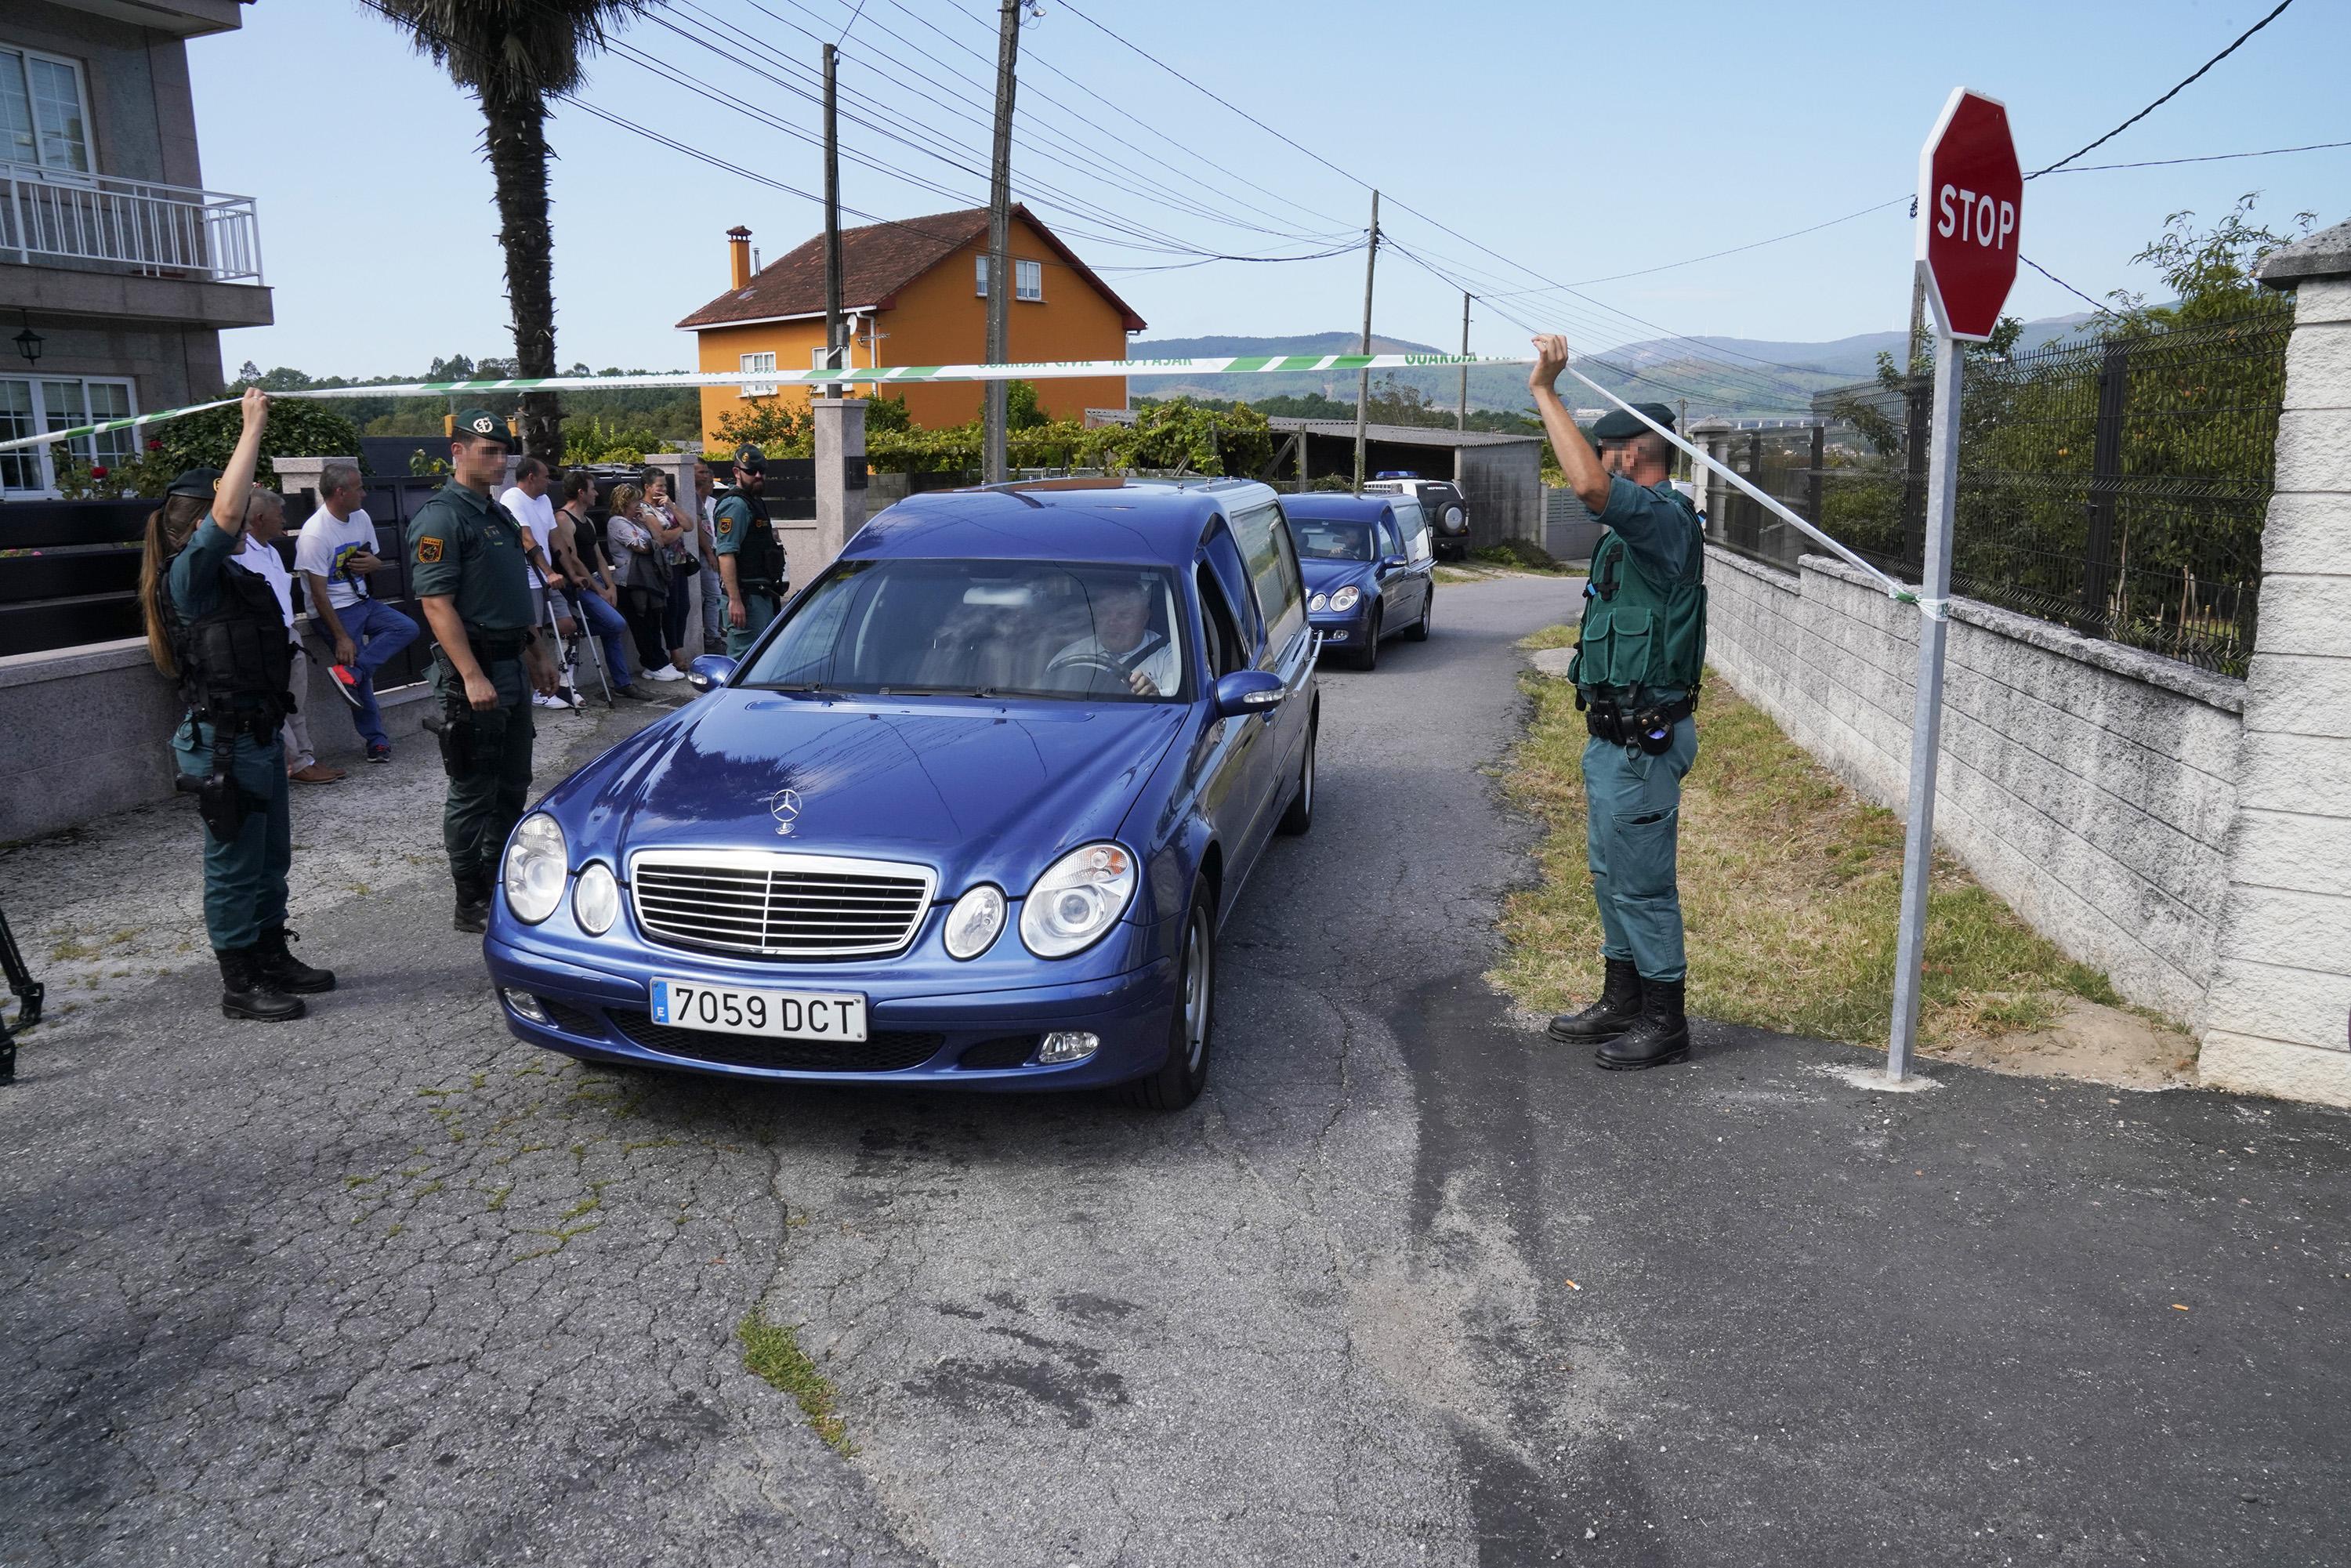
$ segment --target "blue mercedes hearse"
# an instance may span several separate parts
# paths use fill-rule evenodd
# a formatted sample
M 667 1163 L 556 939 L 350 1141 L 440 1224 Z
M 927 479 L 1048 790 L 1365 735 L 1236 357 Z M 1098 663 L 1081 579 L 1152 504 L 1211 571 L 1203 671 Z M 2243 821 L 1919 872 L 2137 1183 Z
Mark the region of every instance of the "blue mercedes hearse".
M 611 749 L 548 793 L 511 835 L 484 944 L 507 1024 L 523 1040 L 578 1057 L 756 1079 L 1048 1089 L 1118 1085 L 1140 1103 L 1173 1110 L 1198 1095 L 1210 1062 L 1217 930 L 1274 832 L 1305 832 L 1313 810 L 1317 696 L 1301 570 L 1275 493 L 1259 483 L 1063 480 L 920 496 L 882 512 L 790 605 L 740 664 L 704 657 L 692 676 L 705 695 Z
M 1434 561 L 1424 515 L 1412 497 L 1308 492 L 1285 497 L 1284 503 L 1307 589 L 1310 626 L 1320 637 L 1323 651 L 1367 672 L 1376 667 L 1381 640 L 1398 635 L 1425 642 L 1433 620 Z

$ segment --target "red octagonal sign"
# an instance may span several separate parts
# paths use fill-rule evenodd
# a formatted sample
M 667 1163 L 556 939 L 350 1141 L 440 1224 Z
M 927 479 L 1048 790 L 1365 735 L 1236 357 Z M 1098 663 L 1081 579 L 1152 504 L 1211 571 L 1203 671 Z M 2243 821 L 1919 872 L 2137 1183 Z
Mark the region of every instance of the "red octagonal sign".
M 2016 275 L 2019 253 L 2022 177 L 2002 102 L 1963 89 L 1954 89 L 1921 153 L 1916 257 L 1927 275 L 1927 289 L 1938 326 L 1954 338 L 1980 341 L 1993 331 Z

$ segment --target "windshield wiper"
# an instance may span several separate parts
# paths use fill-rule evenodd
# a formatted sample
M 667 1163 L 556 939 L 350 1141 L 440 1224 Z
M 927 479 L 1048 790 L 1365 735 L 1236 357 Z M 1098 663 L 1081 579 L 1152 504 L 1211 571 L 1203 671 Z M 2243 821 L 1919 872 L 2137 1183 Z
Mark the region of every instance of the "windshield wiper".
M 832 698 L 845 698 L 849 694 L 812 683 L 776 684 L 764 689 L 793 695 L 814 695 Z

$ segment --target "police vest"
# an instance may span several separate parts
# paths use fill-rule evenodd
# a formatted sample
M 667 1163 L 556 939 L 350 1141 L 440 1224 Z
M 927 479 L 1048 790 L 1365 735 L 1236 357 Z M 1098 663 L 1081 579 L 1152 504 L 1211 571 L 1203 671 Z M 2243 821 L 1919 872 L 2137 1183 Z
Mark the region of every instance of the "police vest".
M 213 610 L 192 620 L 183 616 L 168 591 L 162 594 L 167 632 L 180 673 L 182 697 L 193 712 L 213 723 L 251 719 L 274 728 L 297 706 L 290 691 L 293 652 L 279 601 L 267 580 L 224 560 L 219 569 L 217 602 Z
M 763 497 L 747 491 L 737 492 L 747 505 L 751 517 L 737 551 L 737 580 L 745 586 L 776 590 L 786 580 L 787 568 L 783 549 L 775 536 Z
M 1611 529 L 1594 550 L 1580 640 L 1568 678 L 1580 688 L 1624 692 L 1692 691 L 1699 685 L 1705 660 L 1707 594 L 1703 580 L 1704 548 L 1694 516 L 1684 503 L 1691 532 L 1687 557 L 1679 578 L 1665 585 L 1653 584 L 1631 559 L 1625 540 Z

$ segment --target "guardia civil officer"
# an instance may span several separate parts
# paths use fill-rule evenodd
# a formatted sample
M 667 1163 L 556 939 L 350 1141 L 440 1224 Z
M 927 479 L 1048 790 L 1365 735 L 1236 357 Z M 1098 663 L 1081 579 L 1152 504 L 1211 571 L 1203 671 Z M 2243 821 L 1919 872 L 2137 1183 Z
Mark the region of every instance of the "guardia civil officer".
M 249 388 L 241 398 L 242 430 L 226 470 L 192 469 L 179 476 L 147 522 L 140 592 L 151 656 L 161 672 L 178 680 L 187 711 L 172 741 L 182 789 L 197 795 L 204 835 L 204 919 L 222 977 L 222 1011 L 229 1018 L 274 1022 L 301 1018 L 307 1009 L 301 996 L 334 989 L 333 972 L 304 965 L 290 954 L 286 923 L 291 849 L 288 791 L 279 727 L 297 702 L 289 688 L 293 653 L 277 595 L 268 580 L 236 565 L 269 399 Z
M 478 408 L 458 414 L 452 437 L 450 480 L 417 512 L 405 531 L 412 584 L 435 641 L 433 683 L 442 703 L 441 742 L 448 785 L 443 834 L 455 889 L 455 930 L 483 932 L 504 841 L 523 813 L 532 773 L 533 691 L 551 696 L 558 687 L 558 668 L 540 628 L 536 584 L 528 559 L 528 532 L 493 496 L 503 481 L 512 438 L 502 420 Z
M 733 489 L 716 505 L 714 522 L 718 564 L 726 600 L 726 654 L 739 660 L 778 612 L 782 593 L 789 589 L 785 554 L 775 536 L 764 499 L 764 455 L 757 445 L 744 444 L 735 456 Z
M 1671 444 L 1621 409 L 1600 419 L 1588 444 L 1553 387 L 1570 355 L 1563 337 L 1535 338 L 1538 359 L 1529 382 L 1568 484 L 1605 528 L 1591 559 L 1579 644 L 1570 669 L 1590 734 L 1582 759 L 1587 807 L 1588 861 L 1604 935 L 1604 990 L 1593 1006 L 1552 1019 L 1548 1032 L 1562 1042 L 1594 1044 L 1599 1066 L 1641 1070 L 1682 1059 L 1690 1046 L 1683 1008 L 1687 967 L 1675 863 L 1681 783 L 1697 756 L 1694 707 L 1704 662 L 1706 620 L 1702 532 L 1692 503 L 1669 485 Z M 1671 410 L 1645 403 L 1640 412 L 1666 429 L 1674 426 Z

